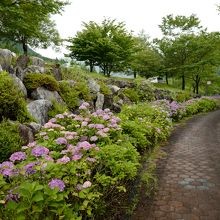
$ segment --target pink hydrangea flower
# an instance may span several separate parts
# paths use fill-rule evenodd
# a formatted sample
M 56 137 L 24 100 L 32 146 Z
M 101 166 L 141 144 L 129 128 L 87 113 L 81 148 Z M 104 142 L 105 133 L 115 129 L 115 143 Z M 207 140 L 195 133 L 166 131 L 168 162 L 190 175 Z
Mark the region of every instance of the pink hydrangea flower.
M 98 137 L 97 136 L 93 136 L 89 139 L 94 142 L 98 140 Z
M 77 147 L 81 149 L 88 150 L 92 147 L 90 143 L 86 141 L 82 141 L 84 142 L 79 142 L 77 145 Z
M 87 121 L 83 121 L 81 125 L 83 127 L 87 126 L 88 124 L 88 122 Z
M 59 114 L 54 117 L 56 118 L 63 119 L 64 117 L 64 115 L 60 114 Z
M 91 187 L 92 183 L 89 181 L 87 181 L 83 183 L 82 187 L 85 189 Z

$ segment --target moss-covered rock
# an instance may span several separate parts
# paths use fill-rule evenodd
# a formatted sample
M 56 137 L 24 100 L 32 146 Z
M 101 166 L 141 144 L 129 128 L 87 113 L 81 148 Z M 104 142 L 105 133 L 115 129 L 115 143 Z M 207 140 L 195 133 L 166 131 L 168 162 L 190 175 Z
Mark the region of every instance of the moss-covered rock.
M 29 73 L 31 74 L 27 74 L 24 79 L 24 84 L 29 93 L 30 92 L 31 92 L 39 87 L 43 87 L 49 90 L 54 91 L 59 91 L 59 84 L 55 79 L 53 76 L 45 74 Z

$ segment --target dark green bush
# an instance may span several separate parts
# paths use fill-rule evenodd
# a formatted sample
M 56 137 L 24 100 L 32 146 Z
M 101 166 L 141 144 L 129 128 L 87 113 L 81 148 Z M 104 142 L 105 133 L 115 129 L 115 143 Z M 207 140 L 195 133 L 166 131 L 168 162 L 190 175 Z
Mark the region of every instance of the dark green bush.
M 38 88 L 39 87 L 44 87 L 49 90 L 54 91 L 59 91 L 59 84 L 53 76 L 45 74 L 31 73 L 27 75 L 26 75 L 24 79 L 24 84 L 28 91 L 32 91 Z
M 91 99 L 88 86 L 87 85 L 84 81 L 78 82 L 73 86 L 72 86 L 67 82 L 69 81 L 64 81 L 60 82 L 60 94 L 63 99 L 66 103 L 68 107 L 70 110 L 74 110 L 76 108 L 80 105 L 80 100 L 88 101 L 92 100 Z
M 4 117 L 15 121 L 17 120 L 21 122 L 23 122 L 31 120 L 31 117 L 28 112 L 26 107 L 26 103 L 21 93 L 14 84 L 13 79 L 5 72 L 1 72 L 0 75 L 0 121 L 2 121 Z
M 3 120 L 0 124 L 0 162 L 2 162 L 6 160 L 8 160 L 9 157 L 13 152 L 18 151 L 21 149 L 22 144 L 22 140 L 19 135 L 18 124 L 19 123 L 15 123 L 15 124 L 5 120 Z

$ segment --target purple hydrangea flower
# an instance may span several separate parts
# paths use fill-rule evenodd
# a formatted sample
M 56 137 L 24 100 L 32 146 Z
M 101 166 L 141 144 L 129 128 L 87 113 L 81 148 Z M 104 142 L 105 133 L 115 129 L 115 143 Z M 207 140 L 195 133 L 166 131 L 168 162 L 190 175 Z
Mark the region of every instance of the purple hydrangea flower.
M 45 147 L 40 146 L 36 146 L 36 147 L 32 149 L 31 154 L 37 157 L 42 156 L 44 156 L 48 154 L 49 153 L 49 149 L 48 149 Z
M 5 176 L 9 176 L 9 177 L 14 175 L 15 174 L 13 170 L 9 168 L 6 168 L 2 170 L 1 169 L 0 173 L 4 175 Z
M 15 194 L 11 193 L 7 195 L 6 198 L 6 203 L 10 201 L 13 201 L 18 202 L 19 200 L 19 194 L 17 193 Z
M 61 137 L 57 139 L 56 138 L 56 143 L 60 145 L 66 145 L 67 144 L 67 140 L 65 138 Z
M 79 142 L 77 145 L 78 148 L 81 149 L 88 150 L 92 147 L 90 143 L 86 141 L 82 141 L 84 142 Z
M 37 171 L 32 168 L 37 164 L 33 162 L 31 163 L 30 163 L 24 166 L 25 169 L 27 174 L 32 174 L 37 173 L 35 172 Z
M 14 164 L 13 163 L 9 161 L 7 161 L 3 162 L 1 165 L 0 163 L 0 168 L 13 168 L 14 166 Z
M 104 127 L 104 125 L 102 124 L 95 124 L 95 128 L 98 129 L 103 129 Z
M 10 157 L 10 160 L 14 162 L 15 161 L 21 161 L 26 159 L 26 154 L 23 152 L 17 152 L 13 153 Z
M 55 178 L 56 179 L 52 179 L 48 184 L 51 189 L 58 188 L 59 188 L 59 190 L 60 192 L 64 190 L 65 186 L 64 182 L 62 180 Z
M 80 153 L 76 154 L 72 157 L 72 160 L 76 160 L 74 161 L 79 160 L 81 159 L 83 155 Z
M 70 160 L 70 158 L 66 156 L 63 157 L 57 160 L 57 163 L 61 163 L 65 164 L 69 162 Z
M 54 123 L 57 121 L 56 118 L 51 118 L 49 121 L 49 122 Z

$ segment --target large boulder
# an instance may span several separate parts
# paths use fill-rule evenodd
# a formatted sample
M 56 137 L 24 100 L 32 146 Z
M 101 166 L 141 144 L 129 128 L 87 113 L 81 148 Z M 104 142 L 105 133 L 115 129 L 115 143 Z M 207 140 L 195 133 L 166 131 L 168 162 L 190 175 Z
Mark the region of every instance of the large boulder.
M 40 66 L 30 65 L 32 66 L 28 66 L 24 71 L 25 74 L 32 73 L 45 73 L 45 68 Z
M 25 77 L 25 73 L 23 69 L 19 66 L 16 66 L 14 69 L 14 73 L 22 82 L 24 78 Z
M 39 124 L 44 125 L 48 120 L 48 111 L 52 108 L 52 104 L 51 101 L 41 99 L 43 100 L 37 100 L 30 102 L 27 106 L 27 108 L 30 114 L 36 119 Z
M 12 60 L 14 56 L 14 52 L 13 54 L 10 50 L 6 49 L 1 49 L 0 47 L 0 64 L 3 70 L 4 70 L 8 71 L 9 69 L 10 67 L 11 69 Z
M 88 86 L 91 93 L 97 95 L 100 91 L 100 86 L 94 79 L 90 78 L 89 80 L 88 78 Z
M 112 92 L 113 94 L 117 94 L 120 89 L 118 86 L 114 85 L 108 85 L 108 86 Z
M 34 134 L 38 133 L 42 127 L 42 125 L 34 122 L 30 122 L 27 126 L 31 128 Z
M 62 79 L 62 74 L 60 66 L 60 64 L 57 64 L 53 67 L 52 72 L 54 77 L 57 81 L 61 81 Z
M 48 90 L 43 87 L 40 87 L 36 89 L 31 93 L 31 97 L 35 100 L 38 100 L 43 99 L 52 101 L 53 100 L 54 100 L 59 103 L 63 105 L 65 105 L 65 103 L 61 97 L 58 93 L 57 91 L 52 91 Z
M 22 139 L 24 143 L 24 145 L 28 145 L 26 144 L 30 143 L 34 141 L 34 134 L 31 128 L 23 124 L 20 124 L 19 127 L 19 132 L 20 136 Z
M 27 96 L 27 90 L 22 81 L 17 77 L 15 75 L 11 75 L 15 84 L 19 91 L 21 91 L 24 97 L 26 98 Z
M 96 110 L 99 109 L 103 109 L 104 101 L 104 95 L 100 93 L 97 94 L 97 99 L 95 104 L 95 108 Z
M 21 55 L 17 58 L 16 62 L 16 66 L 21 68 L 23 71 L 26 67 L 27 68 L 29 61 L 30 63 L 30 58 L 26 55 Z
M 32 64 L 33 66 L 44 67 L 45 65 L 45 63 L 43 59 L 36 57 L 32 57 Z

